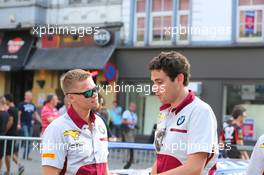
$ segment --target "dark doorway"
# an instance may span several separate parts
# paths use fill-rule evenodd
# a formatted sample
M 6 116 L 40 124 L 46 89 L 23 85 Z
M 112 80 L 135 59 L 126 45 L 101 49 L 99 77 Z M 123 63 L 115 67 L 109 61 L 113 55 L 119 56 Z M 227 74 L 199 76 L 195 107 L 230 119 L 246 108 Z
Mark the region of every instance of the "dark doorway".
M 17 104 L 22 101 L 23 101 L 24 97 L 24 95 L 25 91 L 30 90 L 33 88 L 33 78 L 34 74 L 33 71 L 12 71 L 10 75 L 10 92 L 13 94 L 15 103 Z

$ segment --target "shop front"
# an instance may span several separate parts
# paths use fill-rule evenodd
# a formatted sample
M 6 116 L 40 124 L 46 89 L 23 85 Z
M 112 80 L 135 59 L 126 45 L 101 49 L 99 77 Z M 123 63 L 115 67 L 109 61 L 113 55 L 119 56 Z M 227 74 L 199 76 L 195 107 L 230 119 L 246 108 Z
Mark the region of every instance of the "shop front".
M 24 92 L 32 88 L 32 79 L 33 71 L 23 71 L 25 65 L 29 57 L 36 38 L 30 34 L 29 30 L 21 30 L 17 31 L 3 31 L 1 40 L 0 45 L 0 85 L 0 94 L 11 93 L 15 96 L 15 102 L 19 102 L 19 101 L 23 100 Z
M 254 134 L 253 139 L 257 138 L 264 130 L 261 126 L 263 122 L 264 94 L 263 88 L 264 82 L 264 71 L 263 67 L 264 63 L 264 46 L 248 47 L 238 46 L 232 47 L 201 47 L 157 48 L 153 47 L 135 48 L 118 48 L 113 56 L 117 61 L 117 65 L 119 69 L 119 83 L 124 82 L 132 84 L 147 84 L 151 85 L 150 76 L 147 66 L 151 59 L 162 51 L 167 51 L 174 50 L 180 52 L 190 60 L 191 66 L 191 75 L 192 89 L 196 90 L 201 98 L 212 106 L 217 118 L 219 131 L 222 127 L 222 123 L 225 115 L 229 115 L 234 105 L 239 104 L 243 104 L 248 110 L 248 119 L 254 119 Z M 119 95 L 118 99 L 128 106 L 129 101 L 136 101 L 139 107 L 138 113 L 141 118 L 142 124 L 142 128 L 139 133 L 149 135 L 151 131 L 152 126 L 156 121 L 159 109 L 160 102 L 152 94 L 148 95 L 126 92 Z
M 100 35 L 100 37 L 89 36 L 91 35 L 81 37 L 75 36 L 61 35 L 45 36 L 40 39 L 39 43 L 40 47 L 34 50 L 30 58 L 25 67 L 26 71 L 34 71 L 33 86 L 32 90 L 34 95 L 33 101 L 35 102 L 37 106 L 42 106 L 46 96 L 49 93 L 56 93 L 62 101 L 64 95 L 63 94 L 60 87 L 60 78 L 62 74 L 71 69 L 79 68 L 80 69 L 88 70 L 93 73 L 93 77 L 97 84 L 110 84 L 113 82 L 107 80 L 104 75 L 105 66 L 109 63 L 114 64 L 112 57 L 115 47 L 113 35 L 111 32 L 104 32 L 107 30 L 103 30 L 104 33 Z M 111 93 L 106 95 L 102 94 L 106 101 L 107 102 L 106 106 L 111 106 L 112 102 L 115 98 L 115 94 Z

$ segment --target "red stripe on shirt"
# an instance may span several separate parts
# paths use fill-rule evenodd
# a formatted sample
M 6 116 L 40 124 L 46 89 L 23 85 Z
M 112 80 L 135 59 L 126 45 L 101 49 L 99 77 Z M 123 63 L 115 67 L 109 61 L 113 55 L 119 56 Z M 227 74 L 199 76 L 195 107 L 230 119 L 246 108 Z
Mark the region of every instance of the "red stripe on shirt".
M 217 169 L 216 164 L 209 170 L 209 171 L 208 175 L 214 175 Z M 210 161 L 211 161 L 214 156 L 213 152 L 212 154 L 209 155 L 206 162 L 205 167 L 207 166 Z
M 208 174 L 209 175 L 214 175 L 215 174 L 217 169 L 217 165 L 215 164 L 210 170 Z
M 108 141 L 108 138 L 106 137 L 104 138 L 100 138 L 100 141 Z
M 210 154 L 207 159 L 205 166 L 207 166 L 207 165 L 213 157 L 214 155 L 215 154 Z
M 174 128 L 170 128 L 170 131 L 174 132 L 187 133 L 187 130 L 178 129 Z
M 182 164 L 177 158 L 170 155 L 158 154 L 157 155 L 157 173 L 162 173 L 167 171 L 178 167 L 182 165 Z
M 85 165 L 79 168 L 76 174 L 77 175 L 107 175 L 107 163 L 96 163 L 98 164 L 93 164 Z

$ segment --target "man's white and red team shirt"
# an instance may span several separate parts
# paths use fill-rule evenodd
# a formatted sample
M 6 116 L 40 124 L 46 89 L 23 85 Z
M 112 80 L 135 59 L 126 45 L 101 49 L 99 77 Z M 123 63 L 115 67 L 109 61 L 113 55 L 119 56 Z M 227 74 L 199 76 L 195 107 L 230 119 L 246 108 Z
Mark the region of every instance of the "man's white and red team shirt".
M 262 135 L 258 140 L 255 146 L 252 154 L 251 157 L 247 172 L 247 175 L 264 175 L 264 135 Z
M 46 129 L 43 136 L 42 147 L 42 166 L 46 165 L 50 166 L 55 167 L 62 170 L 60 174 L 71 175 L 106 175 L 107 173 L 108 142 L 106 126 L 105 125 L 101 118 L 91 111 L 90 116 L 90 120 L 93 126 L 92 133 L 88 128 L 88 124 L 83 120 L 77 114 L 71 106 L 68 111 L 68 112 L 52 122 Z
M 157 129 L 154 143 L 156 148 L 157 154 L 157 172 L 160 173 L 176 168 L 186 163 L 188 155 L 193 153 L 204 152 L 209 153 L 202 175 L 210 175 L 215 173 L 216 169 L 216 165 L 218 154 L 218 149 L 217 124 L 215 116 L 213 111 L 209 105 L 201 100 L 197 96 L 196 98 L 190 90 L 188 96 L 175 108 L 171 108 L 170 104 L 165 104 L 160 107 L 160 120 L 157 125 Z

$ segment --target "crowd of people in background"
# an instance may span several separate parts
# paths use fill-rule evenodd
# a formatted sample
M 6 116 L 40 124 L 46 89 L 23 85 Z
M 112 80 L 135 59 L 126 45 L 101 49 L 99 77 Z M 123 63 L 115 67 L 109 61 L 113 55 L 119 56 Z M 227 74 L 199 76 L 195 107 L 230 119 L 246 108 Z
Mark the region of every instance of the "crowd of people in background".
M 46 96 L 46 99 L 42 107 L 39 110 L 32 101 L 32 91 L 26 91 L 24 95 L 24 100 L 16 105 L 14 102 L 14 98 L 12 94 L 7 94 L 1 97 L 0 98 L 0 136 L 12 136 L 35 137 L 40 137 L 51 122 L 66 113 L 70 105 L 65 97 L 61 102 L 55 93 L 51 93 Z M 107 109 L 105 106 L 105 101 L 102 96 L 99 95 L 99 104 L 98 108 L 95 112 L 103 119 L 107 127 L 108 136 L 110 141 L 116 141 L 135 142 L 135 138 L 137 126 L 138 117 L 136 113 L 137 108 L 136 103 L 132 102 L 129 105 L 128 109 L 124 110 L 121 106 L 118 105 L 117 101 L 113 101 L 112 107 Z M 236 149 L 236 145 L 243 145 L 243 135 L 241 127 L 246 116 L 246 109 L 239 105 L 234 107 L 231 118 L 227 120 L 220 135 L 220 143 L 231 146 L 230 151 L 225 147 L 226 152 L 222 152 L 222 157 L 249 159 L 249 157 L 246 151 L 239 151 Z M 11 158 L 18 167 L 19 174 L 22 174 L 24 170 L 24 166 L 19 163 L 18 155 L 19 145 L 14 143 L 14 147 L 11 151 L 12 141 L 8 140 L 6 144 L 5 161 L 6 165 L 7 175 L 10 171 Z M 23 153 L 23 159 L 32 160 L 30 156 L 30 152 L 32 148 L 32 143 L 27 145 L 22 143 Z M 1 169 L 3 160 L 4 150 L 0 149 L 0 171 Z M 148 143 L 153 143 L 156 126 L 155 125 Z M 0 140 L 0 148 L 5 148 L 4 147 L 4 141 Z M 133 159 L 133 154 L 130 158 Z M 11 154 L 12 150 L 13 154 Z

